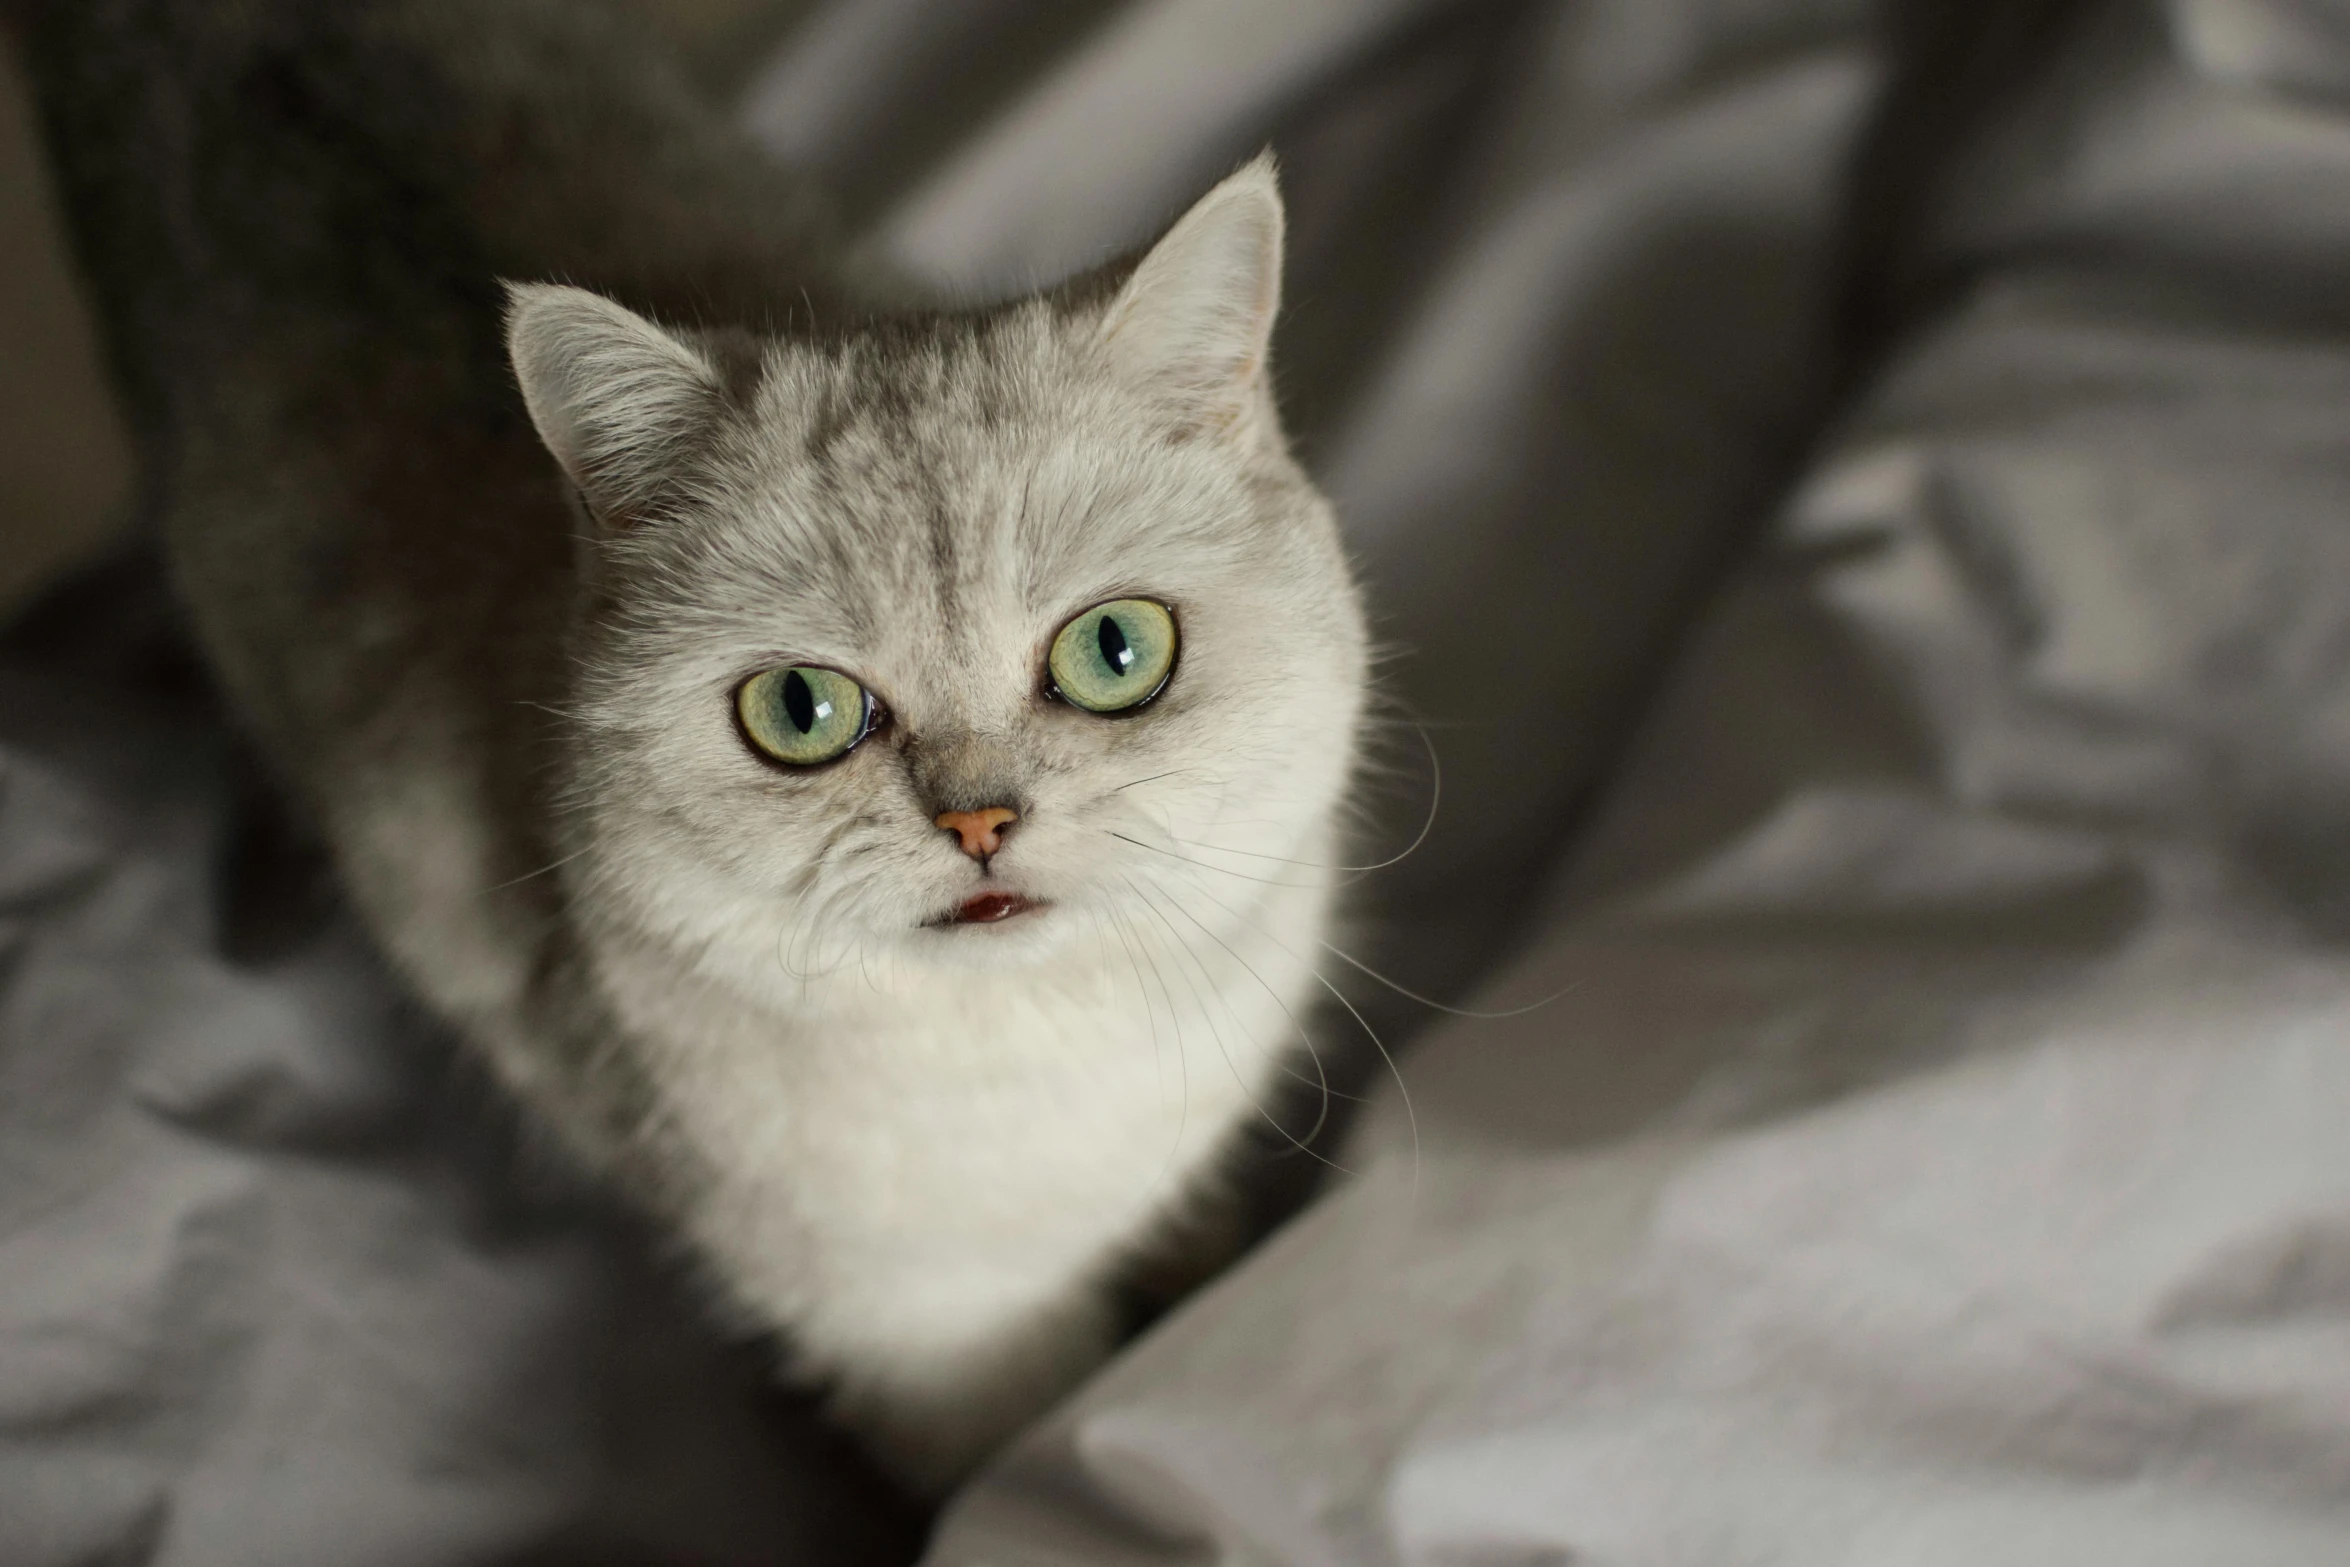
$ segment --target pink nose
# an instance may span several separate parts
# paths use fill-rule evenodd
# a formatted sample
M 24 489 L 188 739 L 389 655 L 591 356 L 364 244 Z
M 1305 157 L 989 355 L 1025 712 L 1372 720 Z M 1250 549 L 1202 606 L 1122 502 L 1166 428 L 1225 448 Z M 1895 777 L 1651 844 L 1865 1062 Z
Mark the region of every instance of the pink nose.
M 999 850 L 1004 830 L 1018 819 L 1017 813 L 1009 808 L 998 806 L 970 811 L 946 811 L 934 818 L 935 825 L 958 836 L 961 850 L 975 860 L 985 861 Z

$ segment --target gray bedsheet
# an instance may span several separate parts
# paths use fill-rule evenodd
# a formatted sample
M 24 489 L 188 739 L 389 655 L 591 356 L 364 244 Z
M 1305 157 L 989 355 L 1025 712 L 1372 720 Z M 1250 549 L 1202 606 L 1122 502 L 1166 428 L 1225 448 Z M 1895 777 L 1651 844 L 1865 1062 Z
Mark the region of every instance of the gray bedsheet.
M 234 754 L 178 651 L 150 571 L 132 567 L 82 582 L 0 645 L 0 1562 L 12 1567 L 160 1564 L 242 1567 L 904 1561 L 918 1525 L 802 1407 L 771 1393 L 761 1357 L 728 1349 L 695 1318 L 689 1287 L 646 1240 L 537 1153 L 454 1047 L 405 1003 L 353 924 L 311 885 L 312 866 L 255 843 Z
M 954 1510 L 936 1562 L 2149 1564 L 2350 1562 L 2350 849 L 2350 119 L 2350 23 L 2338 6 L 2086 7 L 1967 128 L 1894 264 L 1913 311 L 1703 622 L 1544 907 L 1536 949 L 1481 995 L 1487 1010 L 1565 992 L 1520 1017 L 1452 1020 L 1419 1048 L 1350 1151 L 1359 1175 L 1097 1381 Z M 1680 113 L 1749 99 L 1735 75 L 1694 88 Z
M 1267 138 L 1283 151 L 1295 220 L 1284 394 L 1354 533 L 1405 708 L 1430 719 L 1446 800 L 1424 848 L 1362 884 L 1366 954 L 1419 989 L 1515 1016 L 1440 1019 L 1332 966 L 1407 1057 L 1359 1121 L 1331 1193 L 1135 1347 L 951 1505 L 930 1549 L 938 1563 L 2350 1563 L 2350 451 L 2350 13 L 2316 0 L 1868 6 L 1861 0 L 1128 0 L 1123 5 L 837 0 L 797 24 L 752 82 L 744 115 L 771 145 L 828 173 L 899 265 L 985 291 L 1110 252 Z M 348 925 L 293 893 L 266 954 L 222 953 L 222 887 L 254 873 L 227 751 L 198 694 L 147 657 L 132 589 L 101 584 L 0 657 L 0 1564 L 829 1562 L 909 1555 L 910 1527 L 841 1451 L 702 1330 L 652 1245 L 536 1161 L 433 1032 L 400 1007 Z M 1407 728 L 1384 739 L 1377 841 L 1407 841 L 1427 796 Z

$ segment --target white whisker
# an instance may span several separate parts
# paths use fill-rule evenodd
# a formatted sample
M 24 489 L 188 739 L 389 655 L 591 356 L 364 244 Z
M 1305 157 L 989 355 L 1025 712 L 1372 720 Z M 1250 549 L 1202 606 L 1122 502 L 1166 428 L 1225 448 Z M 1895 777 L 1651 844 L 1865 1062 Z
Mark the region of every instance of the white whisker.
M 1105 910 L 1099 917 L 1115 931 L 1123 947 L 1149 1022 L 1160 1085 L 1163 1092 L 1164 1047 L 1160 1037 L 1156 1016 L 1135 950 L 1136 938 L 1131 939 L 1123 921 L 1114 910 Z M 1153 1183 L 1154 1188 L 1166 1186 L 1172 1178 L 1188 1126 L 1189 1099 L 1187 1063 L 1183 1058 L 1179 1015 L 1175 1012 L 1170 995 L 1168 1002 L 1171 1021 L 1176 1030 L 1181 1092 L 1177 1127 L 1161 1168 Z M 1161 986 L 1162 995 L 1167 995 L 1162 977 Z
M 484 895 L 504 890 L 549 873 L 574 862 L 589 852 L 588 848 L 582 848 L 531 871 L 483 889 Z
M 1203 896 L 1261 935 L 1309 969 L 1315 979 L 1352 1016 L 1379 1054 L 1396 1084 L 1407 1117 L 1413 1154 L 1412 1189 L 1416 1199 L 1421 1159 L 1421 1143 L 1415 1108 L 1399 1065 L 1378 1034 L 1349 999 L 1319 971 L 1259 924 L 1225 905 L 1204 887 L 1198 889 Z
M 1117 839 L 1201 870 L 1209 870 L 1261 885 L 1305 890 L 1313 888 L 1317 883 L 1279 881 L 1268 878 L 1252 876 L 1223 867 L 1206 864 L 1176 851 L 1152 844 L 1113 829 L 1098 829 Z
M 1222 853 L 1334 872 L 1365 874 L 1388 868 L 1403 861 L 1423 846 L 1432 830 L 1442 800 L 1442 777 L 1439 756 L 1423 726 L 1414 722 L 1412 726 L 1426 748 L 1430 767 L 1431 789 L 1429 804 L 1417 834 L 1405 848 L 1391 857 L 1366 865 L 1330 865 L 1254 851 L 1231 848 L 1201 840 L 1183 838 L 1168 832 L 1169 841 Z
M 1241 966 L 1284 1014 L 1315 1067 L 1313 1086 L 1319 1089 L 1320 1099 L 1316 1120 L 1302 1140 L 1309 1143 L 1320 1134 L 1328 1122 L 1332 1099 L 1340 1096 L 1331 1086 L 1324 1063 L 1315 1048 L 1309 1032 L 1282 996 L 1252 964 L 1211 928 L 1188 910 L 1169 888 L 1162 887 L 1171 905 L 1219 946 Z M 1303 1076 L 1283 1065 L 1280 1070 L 1300 1083 L 1308 1082 Z
M 1186 974 L 1187 988 L 1191 989 L 1231 1074 L 1256 1114 L 1300 1152 L 1343 1173 L 1352 1174 L 1303 1142 L 1266 1109 L 1234 1062 L 1213 1014 Z M 1190 959 L 1212 992 L 1217 989 L 1203 962 L 1145 891 L 1128 878 L 1122 878 L 1143 904 L 1166 928 L 1177 950 Z

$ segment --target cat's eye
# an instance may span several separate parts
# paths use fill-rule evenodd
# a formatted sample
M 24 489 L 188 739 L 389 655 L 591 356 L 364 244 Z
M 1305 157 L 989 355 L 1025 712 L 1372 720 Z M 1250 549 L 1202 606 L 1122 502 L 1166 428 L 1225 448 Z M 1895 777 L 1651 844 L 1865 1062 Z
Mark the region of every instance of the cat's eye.
M 813 766 L 836 759 L 850 750 L 872 730 L 876 704 L 863 686 L 846 675 L 819 666 L 793 665 L 760 672 L 742 685 L 735 700 L 743 733 L 764 755 L 789 766 Z
M 1167 607 L 1145 599 L 1122 599 L 1092 607 L 1071 620 L 1057 633 L 1049 653 L 1048 670 L 1054 693 L 1077 706 L 1096 713 L 1113 713 L 1135 708 L 1155 697 L 1164 686 L 1174 666 L 1178 641 L 1175 621 Z

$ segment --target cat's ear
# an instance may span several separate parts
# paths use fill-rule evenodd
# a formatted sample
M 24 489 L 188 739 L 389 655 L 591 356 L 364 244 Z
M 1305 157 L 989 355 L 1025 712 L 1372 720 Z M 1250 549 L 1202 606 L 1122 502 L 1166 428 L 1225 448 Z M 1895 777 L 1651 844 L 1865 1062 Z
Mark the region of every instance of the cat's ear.
M 707 430 L 723 399 L 719 373 L 697 349 L 614 302 L 586 290 L 560 285 L 508 284 L 507 345 L 530 417 L 548 449 L 572 480 L 600 522 L 625 527 L 658 510 L 680 460 Z
M 1102 341 L 1122 372 L 1164 394 L 1208 428 L 1223 429 L 1242 421 L 1263 403 L 1270 337 L 1279 301 L 1285 216 L 1271 153 L 1265 152 L 1204 195 L 1146 255 L 1109 308 L 1101 326 Z

